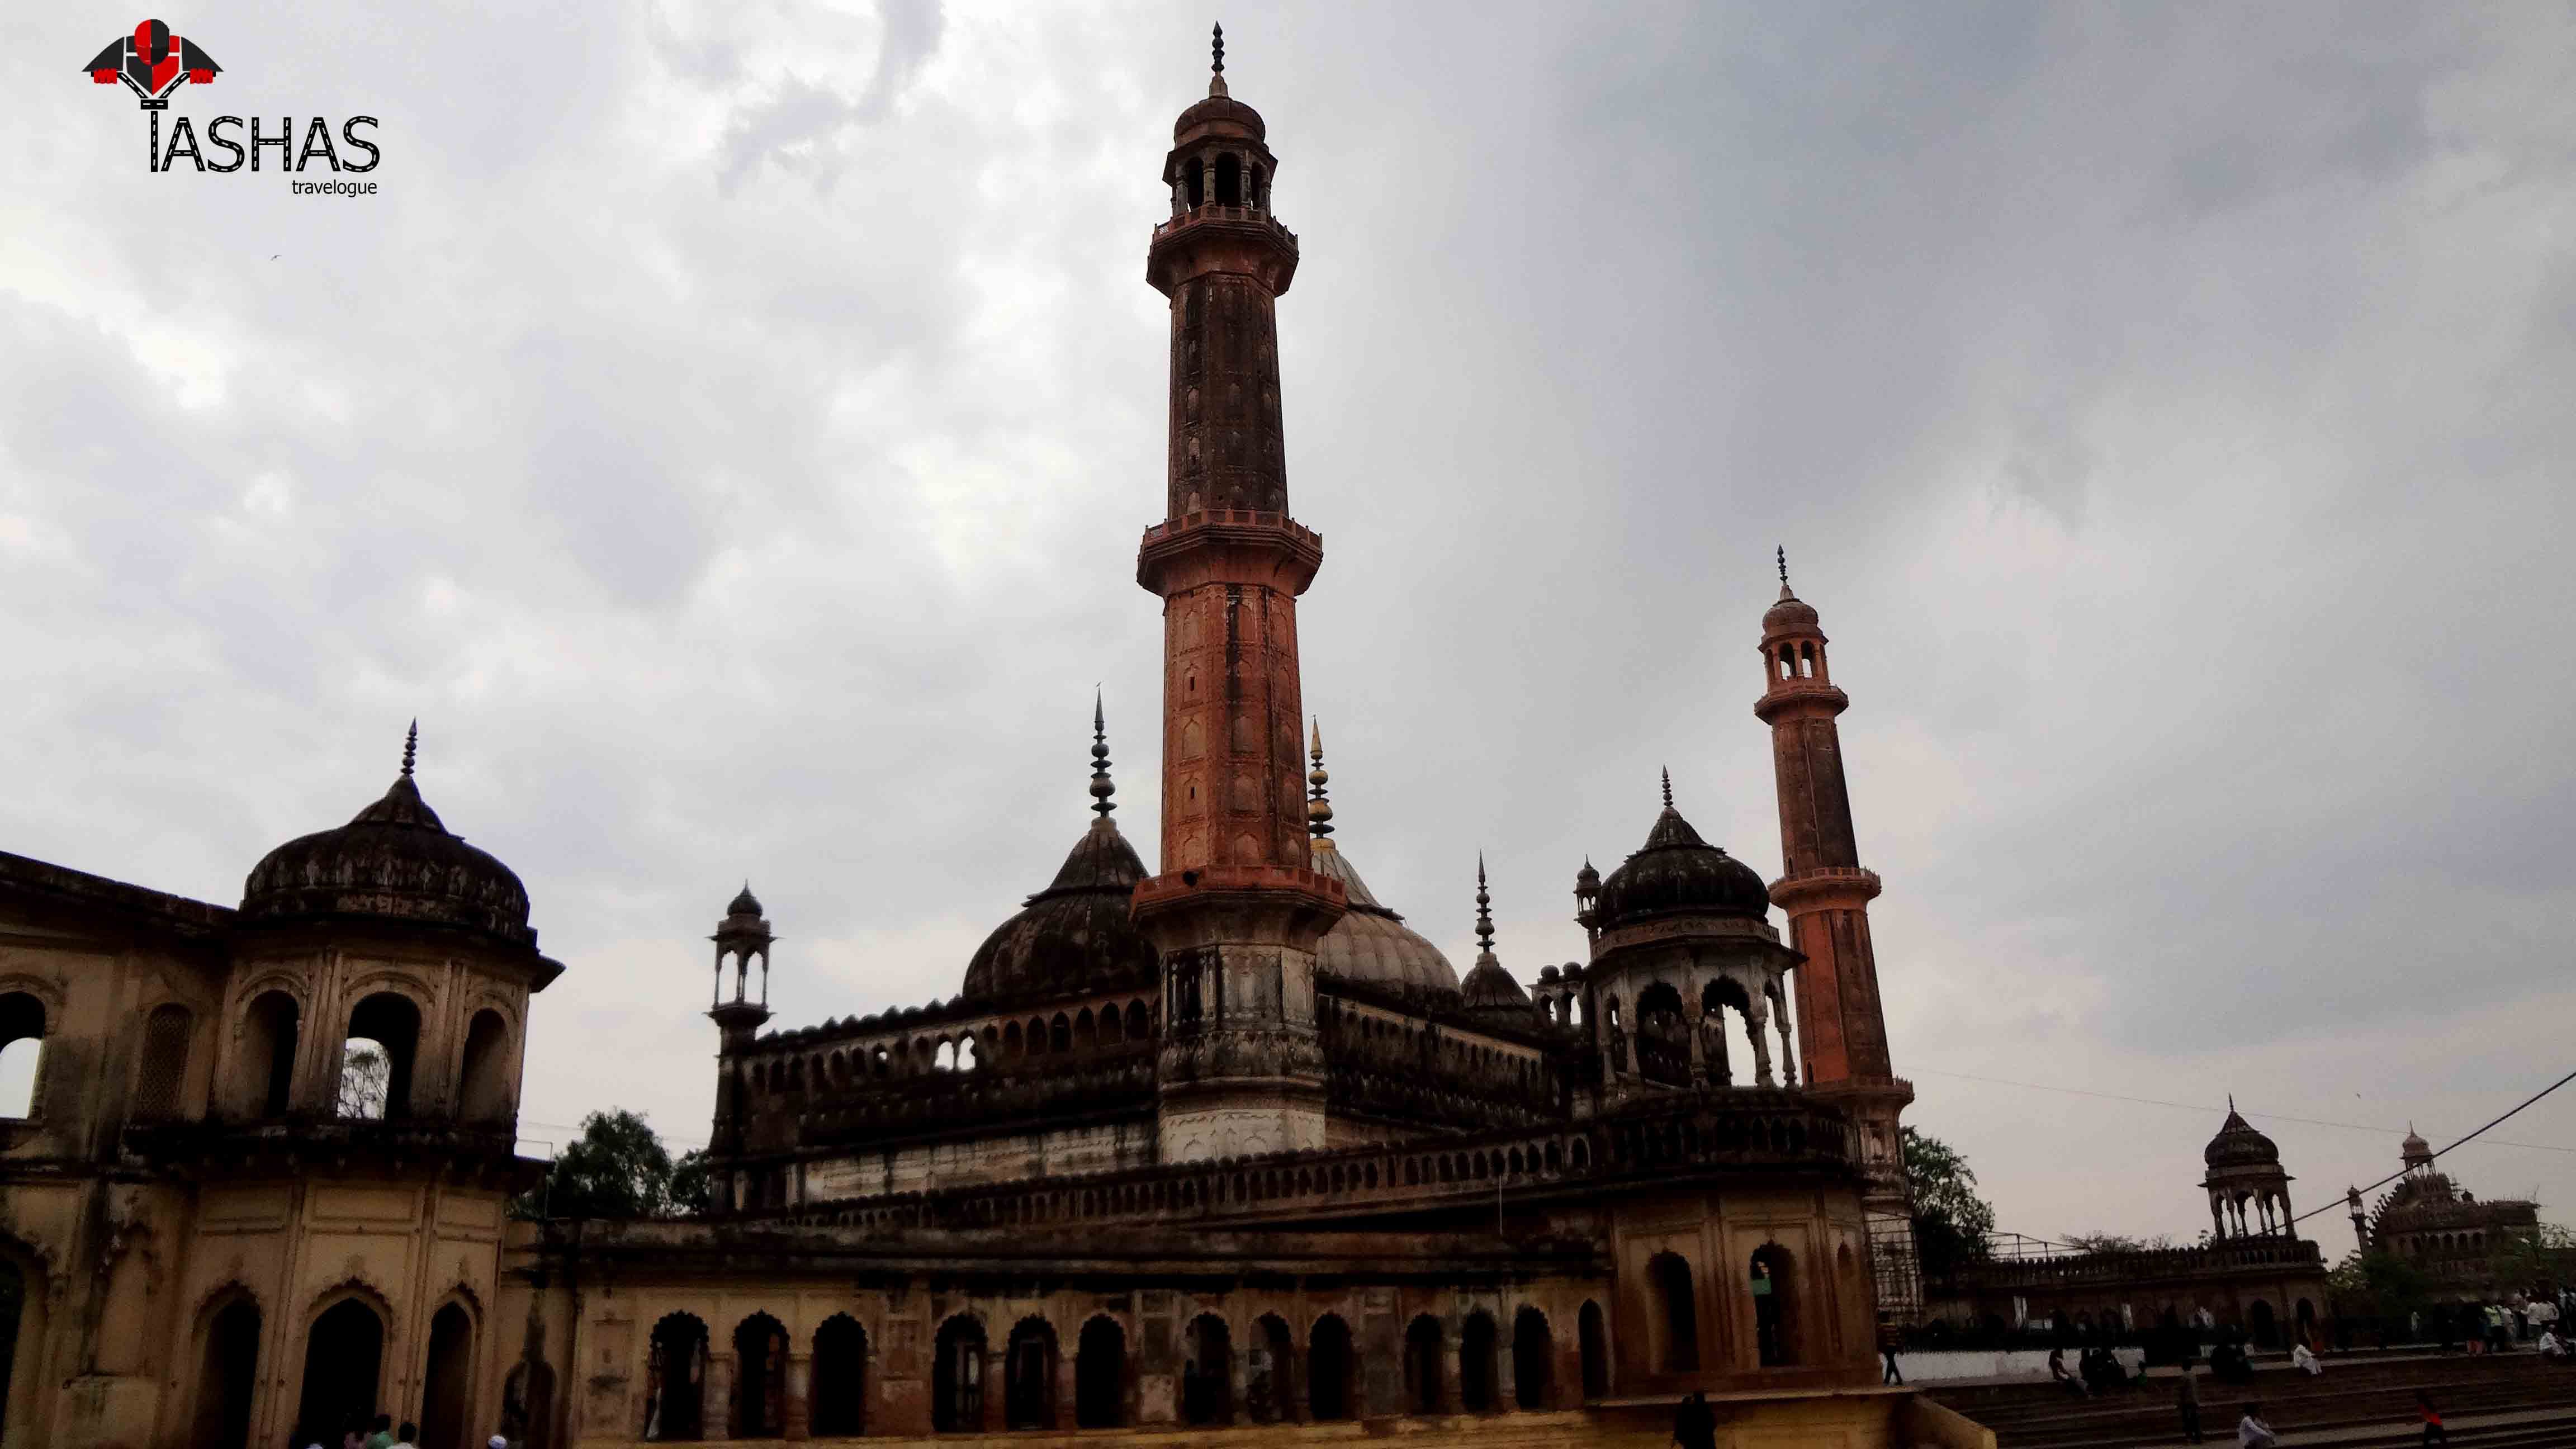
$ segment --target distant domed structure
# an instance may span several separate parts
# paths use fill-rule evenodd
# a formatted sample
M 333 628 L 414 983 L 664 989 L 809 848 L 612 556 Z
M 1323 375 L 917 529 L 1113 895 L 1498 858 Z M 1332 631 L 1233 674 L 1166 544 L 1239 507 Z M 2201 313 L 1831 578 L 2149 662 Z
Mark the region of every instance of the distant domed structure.
M 1310 798 L 1308 804 L 1311 869 L 1342 884 L 1347 894 L 1348 910 L 1319 941 L 1314 953 L 1317 970 L 1345 981 L 1375 984 L 1433 1000 L 1455 1003 L 1461 986 L 1456 971 L 1433 944 L 1403 923 L 1404 918 L 1379 901 L 1331 837 L 1335 829 L 1318 723 L 1314 728 L 1311 746 Z
M 2231 1101 L 2229 1112 L 2221 1127 L 2204 1149 L 2204 1164 L 2211 1168 L 2277 1166 L 2281 1160 L 2277 1146 L 2268 1136 L 2255 1129 L 2235 1110 Z
M 249 922 L 366 918 L 470 930 L 518 947 L 533 949 L 538 935 L 528 924 L 529 900 L 521 880 L 503 862 L 450 833 L 421 796 L 413 775 L 417 736 L 416 724 L 406 744 L 402 771 L 383 796 L 340 827 L 299 837 L 270 851 L 247 876 L 239 916 Z

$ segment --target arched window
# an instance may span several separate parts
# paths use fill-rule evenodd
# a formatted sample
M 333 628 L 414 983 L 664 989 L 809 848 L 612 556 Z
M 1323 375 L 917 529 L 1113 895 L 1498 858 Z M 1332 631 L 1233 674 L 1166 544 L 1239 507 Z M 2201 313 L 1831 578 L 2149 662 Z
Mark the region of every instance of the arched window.
M 1604 1398 L 1610 1393 L 1609 1366 L 1604 1318 L 1598 1303 L 1587 1300 L 1581 1307 L 1578 1317 L 1579 1352 L 1583 1395 L 1588 1400 Z
M 1002 1038 L 1004 1055 L 1009 1058 L 1020 1058 L 1024 1053 L 1024 1048 L 1020 1025 L 1015 1021 L 1005 1025 Z
M 1516 1407 L 1523 1411 L 1542 1410 L 1551 1407 L 1553 1355 L 1552 1335 L 1546 1316 L 1535 1306 L 1524 1306 L 1515 1314 L 1511 1346 Z
M 466 1123 L 503 1124 L 513 1116 L 507 1027 L 499 1012 L 487 1008 L 476 1012 L 468 1028 L 460 1064 L 457 1116 Z
M 1247 1368 L 1246 1398 L 1252 1418 L 1259 1423 L 1287 1422 L 1293 1419 L 1295 1402 L 1293 1338 L 1286 1322 L 1273 1314 L 1259 1318 Z
M 1054 1427 L 1054 1386 L 1056 1373 L 1057 1345 L 1054 1329 L 1042 1319 L 1031 1316 L 1015 1326 L 1008 1341 L 1004 1371 L 1005 1427 L 1011 1430 Z
M 1087 1320 L 1078 1336 L 1076 1372 L 1076 1424 L 1082 1428 L 1122 1427 L 1125 1423 L 1126 1345 L 1124 1328 L 1115 1320 L 1104 1315 Z
M 236 1297 L 209 1318 L 204 1332 L 194 1430 L 189 1442 L 205 1449 L 248 1449 L 250 1419 L 257 1382 L 258 1355 L 262 1316 L 256 1303 L 247 1297 Z M 6 1353 L 13 1337 L 15 1302 L 0 1301 L 0 1355 Z M 5 1416 L 7 1367 L 0 1363 L 0 1416 Z M 11 1266 L 0 1262 L 0 1278 L 15 1273 Z M 8 1299 L 6 1284 L 0 1284 L 0 1300 Z
M 317 1317 L 308 1329 L 297 1423 L 308 1425 L 334 1425 L 371 1418 L 378 1408 L 385 1324 L 370 1304 L 352 1296 L 341 1300 Z
M 460 1303 L 450 1302 L 441 1307 L 431 1320 L 422 1394 L 419 1443 L 429 1445 L 456 1445 L 465 1443 L 470 1420 L 473 1366 L 474 1362 L 472 1317 Z
M 1032 1055 L 1041 1055 L 1048 1051 L 1048 1033 L 1045 1021 L 1039 1018 L 1032 1018 L 1027 1025 L 1027 1050 Z
M 1192 157 L 1183 168 L 1184 193 L 1187 206 L 1194 209 L 1204 203 L 1206 191 L 1204 163 L 1200 158 Z
M 1100 1044 L 1105 1047 L 1114 1047 L 1122 1044 L 1125 1036 L 1122 1014 L 1115 1005 L 1102 1009 L 1098 1021 L 1098 1034 Z
M 1070 1020 L 1063 1012 L 1057 1012 L 1052 1020 L 1049 1029 L 1049 1052 L 1058 1054 L 1070 1051 L 1072 1047 L 1072 1034 Z
M 1756 1251 L 1751 1257 L 1749 1285 L 1755 1308 L 1757 1358 L 1764 1367 L 1787 1366 L 1798 1362 L 1798 1332 L 1794 1261 L 1787 1249 L 1773 1242 Z
M 170 1002 L 157 1007 L 147 1016 L 132 1115 L 137 1121 L 158 1121 L 178 1117 L 187 1068 L 193 1017 L 187 1007 Z
M 676 1313 L 659 1320 L 651 1337 L 645 1397 L 645 1414 L 641 1438 L 650 1441 L 695 1441 L 704 1438 L 704 1395 L 709 1348 L 706 1326 L 692 1314 Z
M 1307 1360 L 1309 1414 L 1316 1421 L 1346 1420 L 1354 1416 L 1354 1359 L 1350 1329 L 1345 1321 L 1337 1315 L 1327 1314 L 1318 1319 L 1310 1332 Z
M 1214 1314 L 1202 1314 L 1189 1323 L 1184 1338 L 1182 1405 L 1185 1422 L 1200 1425 L 1230 1423 L 1234 1417 L 1231 1380 L 1233 1360 L 1229 1330 L 1225 1322 Z
M 271 990 L 256 996 L 245 1013 L 241 1052 L 233 1090 L 235 1109 L 252 1118 L 275 1118 L 288 1113 L 295 1061 L 300 1039 L 300 1012 L 294 997 L 283 991 Z
M 1460 1348 L 1459 1391 L 1461 1408 L 1468 1413 L 1489 1413 L 1497 1410 L 1496 1378 L 1498 1334 L 1494 1319 L 1482 1309 L 1470 1314 L 1462 1326 Z
M 1140 1000 L 1130 1002 L 1126 1012 L 1125 1034 L 1131 1040 L 1144 1040 L 1151 1035 L 1150 1018 L 1144 1003 Z
M 961 1315 L 947 1319 L 938 1332 L 933 1370 L 933 1427 L 936 1432 L 978 1432 L 984 1427 L 983 1384 L 987 1340 L 981 1324 L 972 1317 Z
M 1445 1348 L 1444 1336 L 1438 1320 L 1426 1314 L 1414 1318 L 1407 1328 L 1404 1352 L 1404 1377 L 1408 1410 L 1414 1414 L 1435 1415 L 1444 1411 L 1446 1404 L 1444 1364 Z
M 410 1093 L 419 1029 L 419 1013 L 411 1001 L 397 993 L 381 992 L 363 999 L 353 1010 L 343 1048 L 335 1116 L 368 1120 L 395 1120 L 410 1115 Z
M 0 993 L 0 1119 L 20 1119 L 36 1117 L 38 1076 L 47 1024 L 44 1006 L 35 996 L 24 992 Z
M 1099 1045 L 1097 1025 L 1093 1011 L 1085 1006 L 1074 1021 L 1073 1043 L 1077 1050 L 1090 1051 Z
M 1647 1265 L 1647 1278 L 1657 1306 L 1656 1322 L 1661 1331 L 1660 1360 L 1664 1372 L 1696 1371 L 1700 1366 L 1695 1298 L 1689 1263 L 1679 1254 L 1667 1252 L 1654 1256 Z
M 783 1436 L 787 1339 L 781 1323 L 765 1313 L 756 1313 L 739 1324 L 732 1338 L 735 1352 L 733 1437 L 753 1439 Z
M 848 1314 L 834 1314 L 815 1332 L 811 1373 L 810 1432 L 816 1436 L 856 1436 L 865 1432 L 867 1392 L 868 1342 L 864 1329 Z
M 1219 205 L 1239 206 L 1243 204 L 1242 189 L 1242 163 L 1235 154 L 1228 152 L 1219 154 L 1215 164 L 1215 200 Z

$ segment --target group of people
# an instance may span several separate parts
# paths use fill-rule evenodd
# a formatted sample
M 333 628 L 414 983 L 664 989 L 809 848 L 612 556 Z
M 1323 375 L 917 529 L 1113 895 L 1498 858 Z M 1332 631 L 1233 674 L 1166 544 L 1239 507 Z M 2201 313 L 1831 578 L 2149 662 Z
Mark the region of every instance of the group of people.
M 2063 1348 L 2051 1349 L 2048 1360 L 2048 1369 L 2052 1380 L 2080 1397 L 2129 1386 L 2134 1379 L 2110 1347 L 2088 1347 L 2080 1350 L 2076 1367 L 2071 1371 L 2065 1363 Z
M 337 1440 L 336 1449 L 417 1449 L 418 1428 L 408 1420 L 397 1425 L 390 1415 L 378 1414 L 371 1421 L 353 1417 Z M 292 1440 L 297 1449 L 330 1449 L 326 1435 L 301 1430 Z M 487 1441 L 487 1449 L 510 1449 L 509 1441 L 497 1433 Z

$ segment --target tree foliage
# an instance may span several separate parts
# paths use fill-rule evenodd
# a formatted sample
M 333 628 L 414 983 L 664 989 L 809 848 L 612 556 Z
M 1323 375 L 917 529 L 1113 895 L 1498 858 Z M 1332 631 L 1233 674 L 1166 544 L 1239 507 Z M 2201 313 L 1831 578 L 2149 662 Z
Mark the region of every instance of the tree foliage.
M 581 1136 L 557 1155 L 544 1181 L 515 1205 L 522 1216 L 565 1218 L 639 1218 L 679 1216 L 705 1210 L 708 1178 L 702 1152 L 691 1152 L 676 1163 L 648 1123 L 637 1113 L 622 1110 L 612 1113 L 594 1112 L 584 1119 Z
M 1961 1266 L 1986 1259 L 1995 1212 L 1976 1192 L 1976 1176 L 1961 1154 L 1944 1143 L 1910 1126 L 1902 1129 L 1903 1157 L 1912 1195 L 1917 1248 L 1924 1274 L 1936 1280 L 1948 1277 Z
M 2143 1237 L 2098 1231 L 2069 1234 L 2062 1240 L 2063 1246 L 2079 1253 L 2110 1253 L 2156 1251 L 2178 1246 L 2170 1235 Z
M 380 1120 L 386 1115 L 391 1083 L 391 1060 L 380 1044 L 368 1039 L 354 1038 L 344 1044 L 343 1063 L 338 1085 L 335 1112 L 342 1119 Z

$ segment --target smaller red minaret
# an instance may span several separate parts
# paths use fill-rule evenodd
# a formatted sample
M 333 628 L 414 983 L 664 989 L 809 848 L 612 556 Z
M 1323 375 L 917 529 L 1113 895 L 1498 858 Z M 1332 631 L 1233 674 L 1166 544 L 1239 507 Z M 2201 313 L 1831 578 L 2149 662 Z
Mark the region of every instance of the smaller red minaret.
M 1919 1315 L 1921 1287 L 1898 1119 L 1914 1092 L 1892 1069 L 1866 906 L 1882 889 L 1877 875 L 1859 865 L 1836 719 L 1849 706 L 1849 697 L 1832 683 L 1818 613 L 1790 591 L 1782 549 L 1779 599 L 1764 617 L 1761 644 L 1767 683 L 1754 711 L 1772 729 L 1784 870 L 1769 895 L 1789 918 L 1791 944 L 1807 959 L 1796 969 L 1799 1037 L 1805 1079 L 1811 1091 L 1838 1100 L 1860 1128 L 1868 1184 L 1864 1199 L 1869 1218 L 1880 1311 L 1903 1322 Z

